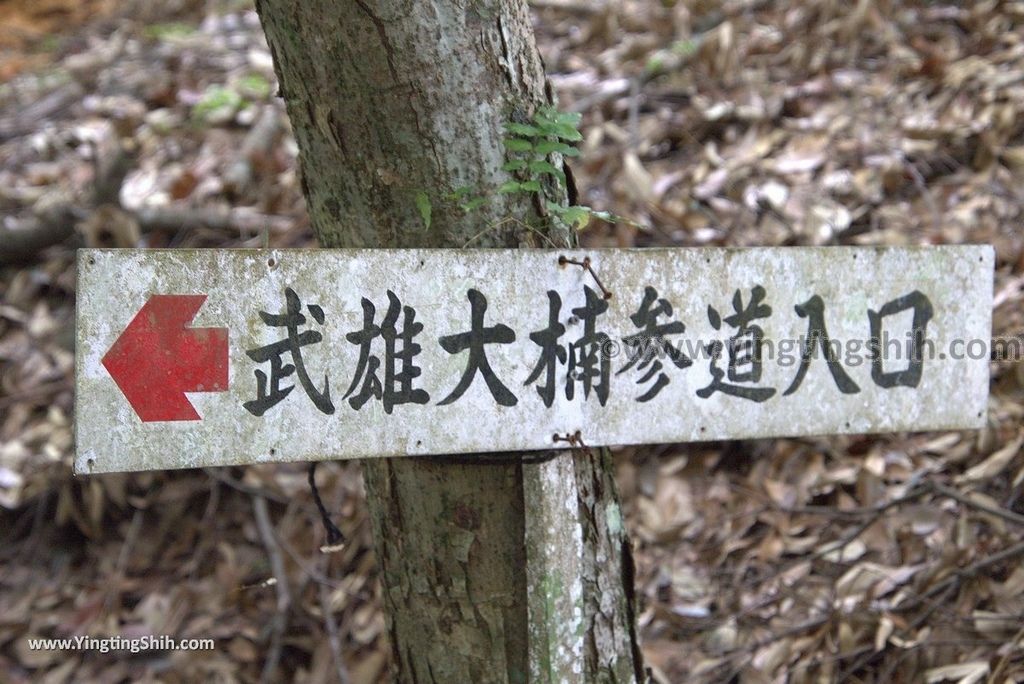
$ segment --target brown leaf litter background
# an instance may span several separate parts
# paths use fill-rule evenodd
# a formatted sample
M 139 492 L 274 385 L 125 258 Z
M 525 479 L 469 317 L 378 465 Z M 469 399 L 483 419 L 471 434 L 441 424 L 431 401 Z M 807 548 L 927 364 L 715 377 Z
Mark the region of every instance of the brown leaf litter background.
M 358 466 L 331 462 L 318 470 L 326 503 L 352 542 L 334 554 L 319 553 L 323 537 L 301 464 L 72 478 L 74 247 L 84 245 L 171 247 L 300 246 L 312 243 L 297 177 L 294 147 L 257 17 L 243 1 L 134 3 L 0 2 L 0 264 L 0 295 L 0 682 L 385 681 L 389 654 Z M 592 223 L 583 240 L 590 246 L 991 243 L 997 252 L 994 336 L 1020 336 L 1024 327 L 1024 236 L 1024 2 L 652 1 L 535 0 L 532 4 L 542 54 L 562 107 L 584 113 L 582 156 L 574 167 L 582 203 L 635 219 L 642 225 Z M 617 473 L 637 553 L 640 632 L 645 656 L 657 682 L 1007 682 L 1024 680 L 1024 430 L 1024 364 L 994 360 L 988 426 L 980 431 L 634 447 L 616 453 Z M 214 637 L 214 652 L 122 654 L 30 651 L 27 638 L 74 635 Z M 39 245 L 14 241 L 12 228 L 64 242 L 33 257 Z

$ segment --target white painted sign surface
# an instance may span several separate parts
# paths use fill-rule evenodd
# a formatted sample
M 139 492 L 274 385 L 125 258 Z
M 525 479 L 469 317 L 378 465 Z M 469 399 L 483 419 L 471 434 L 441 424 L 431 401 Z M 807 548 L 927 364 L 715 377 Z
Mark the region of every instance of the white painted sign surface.
M 579 435 L 587 445 L 655 443 L 799 435 L 974 428 L 983 425 L 987 399 L 994 255 L 990 246 L 922 248 L 808 248 L 577 250 L 81 250 L 78 262 L 76 424 L 76 472 L 89 473 L 285 461 L 549 449 L 557 436 Z M 558 257 L 591 262 L 593 273 Z M 594 274 L 612 295 L 607 300 Z

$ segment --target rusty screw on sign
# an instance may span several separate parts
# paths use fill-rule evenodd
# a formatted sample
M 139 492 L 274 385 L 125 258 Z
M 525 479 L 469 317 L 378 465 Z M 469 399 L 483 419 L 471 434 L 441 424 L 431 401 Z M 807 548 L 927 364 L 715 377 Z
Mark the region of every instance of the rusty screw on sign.
M 612 292 L 605 287 L 592 267 L 589 255 L 585 256 L 582 261 L 571 259 L 561 254 L 558 259 L 558 264 L 562 266 L 570 264 L 579 266 L 590 273 L 598 287 L 602 292 L 604 299 L 612 299 Z
M 584 442 L 582 438 L 581 431 L 577 430 L 574 434 L 566 433 L 564 436 L 557 433 L 553 434 L 553 441 L 557 443 L 562 442 L 568 443 L 571 447 L 580 449 L 585 453 L 589 455 L 591 452 L 589 447 Z

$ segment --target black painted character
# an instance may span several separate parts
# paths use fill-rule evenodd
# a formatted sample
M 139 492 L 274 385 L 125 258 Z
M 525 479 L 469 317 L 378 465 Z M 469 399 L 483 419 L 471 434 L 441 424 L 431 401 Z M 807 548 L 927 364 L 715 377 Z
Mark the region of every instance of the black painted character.
M 286 310 L 284 314 L 275 314 L 259 311 L 259 315 L 265 325 L 287 329 L 287 337 L 277 342 L 245 352 L 250 358 L 258 363 L 271 362 L 270 378 L 260 369 L 255 370 L 257 385 L 257 398 L 242 404 L 254 416 L 261 416 L 269 409 L 281 401 L 294 389 L 294 385 L 282 388 L 280 382 L 295 372 L 301 386 L 318 410 L 326 414 L 333 414 L 335 408 L 330 398 L 329 381 L 325 373 L 323 392 L 318 391 L 314 386 L 306 370 L 301 351 L 301 347 L 322 341 L 322 333 L 310 329 L 299 334 L 298 329 L 306 324 L 306 317 L 301 313 L 302 305 L 298 295 L 290 288 L 285 288 Z M 318 305 L 308 305 L 307 309 L 317 323 L 323 325 L 325 318 L 322 308 Z M 285 364 L 282 357 L 286 353 L 290 354 L 292 364 Z
M 556 370 L 558 364 L 564 364 L 567 359 L 567 350 L 559 343 L 559 339 L 565 331 L 565 326 L 558 321 L 562 302 L 560 297 L 556 291 L 547 291 L 549 302 L 549 315 L 547 328 L 529 334 L 529 339 L 542 348 L 541 355 L 534 369 L 523 384 L 528 385 L 537 380 L 543 370 L 545 374 L 545 381 L 536 387 L 538 393 L 541 397 L 546 407 L 550 408 L 553 404 L 556 388 Z
M 667 340 L 665 336 L 683 334 L 686 329 L 682 321 L 673 321 L 659 324 L 657 319 L 662 316 L 673 317 L 673 307 L 669 301 L 659 297 L 656 288 L 646 286 L 640 307 L 630 318 L 636 328 L 642 329 L 637 333 L 623 338 L 624 345 L 632 350 L 627 364 L 617 371 L 616 376 L 636 366 L 637 371 L 647 371 L 635 383 L 644 384 L 657 376 L 654 382 L 647 391 L 637 398 L 637 402 L 646 402 L 653 398 L 670 382 L 660 358 L 667 356 L 676 368 L 683 369 L 692 365 L 692 360 L 677 347 Z
M 800 318 L 809 318 L 808 333 L 805 339 L 798 373 L 783 395 L 790 395 L 798 389 L 809 367 L 815 346 L 819 346 L 827 361 L 829 370 L 835 383 L 842 393 L 847 394 L 859 393 L 860 388 L 848 375 L 833 352 L 824 321 L 824 303 L 820 296 L 815 294 L 805 302 L 794 307 Z
M 712 382 L 696 392 L 699 397 L 708 399 L 715 391 L 761 403 L 772 397 L 776 390 L 770 387 L 750 386 L 760 382 L 762 373 L 762 350 L 764 331 L 759 325 L 751 325 L 753 321 L 770 317 L 772 311 L 771 307 L 763 303 L 766 295 L 765 289 L 759 285 L 752 287 L 750 300 L 743 306 L 741 290 L 737 289 L 732 300 L 734 313 L 723 319 L 715 308 L 708 306 L 708 319 L 715 331 L 720 330 L 723 321 L 736 332 L 724 342 L 715 341 L 705 347 L 711 357 Z M 728 364 L 725 372 L 716 365 L 724 350 L 728 353 Z M 722 382 L 727 376 L 728 382 Z
M 872 364 L 872 379 L 879 387 L 890 388 L 898 386 L 917 387 L 921 378 L 923 366 L 923 349 L 926 327 L 933 315 L 933 307 L 928 297 L 916 290 L 908 294 L 888 302 L 882 306 L 878 312 L 868 310 L 870 329 L 870 348 Z M 911 344 L 908 354 L 909 366 L 901 371 L 884 372 L 881 349 L 882 321 L 885 317 L 913 309 L 910 338 Z
M 363 313 L 363 326 L 361 330 L 346 334 L 346 340 L 360 347 L 359 359 L 352 381 L 344 396 L 357 411 L 371 398 L 381 400 L 386 413 L 391 414 L 394 406 L 406 403 L 425 404 L 430 400 L 426 390 L 412 387 L 414 379 L 421 375 L 421 368 L 414 364 L 414 359 L 421 351 L 421 346 L 412 340 L 423 330 L 423 325 L 415 321 L 416 311 L 407 305 L 403 307 L 400 300 L 392 291 L 387 290 L 389 305 L 380 326 L 374 323 L 376 308 L 369 299 L 363 298 L 361 302 Z M 377 374 L 381 364 L 380 357 L 372 353 L 372 342 L 379 337 L 384 341 L 384 378 L 383 383 Z M 401 313 L 403 326 L 399 332 L 397 325 Z M 350 397 L 358 387 L 358 393 Z
M 516 338 L 514 331 L 502 324 L 484 328 L 484 315 L 487 309 L 487 301 L 484 295 L 477 290 L 471 289 L 466 293 L 471 305 L 471 328 L 468 332 L 440 337 L 439 342 L 442 348 L 450 354 L 457 354 L 469 350 L 466 369 L 457 385 L 448 396 L 437 404 L 442 405 L 450 404 L 460 398 L 473 382 L 478 372 L 482 375 L 489 390 L 498 404 L 502 406 L 515 406 L 518 400 L 512 393 L 496 376 L 487 359 L 485 345 L 490 344 L 508 344 L 514 342 Z
M 585 305 L 571 310 L 575 318 L 583 323 L 583 333 L 578 340 L 570 345 L 568 351 L 568 380 L 565 393 L 568 400 L 574 399 L 576 381 L 582 383 L 584 400 L 588 398 L 593 388 L 601 406 L 606 404 L 610 389 L 610 357 L 611 340 L 606 333 L 596 331 L 596 319 L 608 310 L 608 302 L 589 287 L 585 286 Z
M 565 395 L 568 400 L 574 399 L 577 382 L 582 384 L 584 400 L 588 398 L 593 389 L 602 407 L 606 404 L 609 392 L 610 370 L 610 339 L 606 333 L 596 331 L 596 318 L 608 310 L 608 303 L 590 288 L 585 286 L 585 305 L 572 309 L 571 324 L 583 323 L 583 331 L 579 339 L 563 348 L 558 341 L 567 328 L 558 321 L 561 307 L 561 298 L 553 291 L 549 291 L 549 322 L 547 328 L 530 334 L 531 340 L 541 348 L 541 355 L 531 374 L 523 384 L 530 384 L 538 378 L 542 370 L 546 370 L 545 383 L 536 388 L 548 408 L 553 404 L 556 382 L 556 363 L 565 363 L 567 367 Z

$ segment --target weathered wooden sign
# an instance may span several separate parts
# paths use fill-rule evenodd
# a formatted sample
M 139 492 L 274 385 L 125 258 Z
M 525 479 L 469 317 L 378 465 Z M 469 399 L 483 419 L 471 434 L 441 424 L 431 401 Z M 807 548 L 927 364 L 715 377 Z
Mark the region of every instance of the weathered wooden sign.
M 814 434 L 969 428 L 982 426 L 986 406 L 994 256 L 990 246 L 923 248 L 798 248 L 587 250 L 81 250 L 78 258 L 76 471 L 86 473 L 283 461 L 546 449 L 575 434 L 589 445 L 673 442 Z

